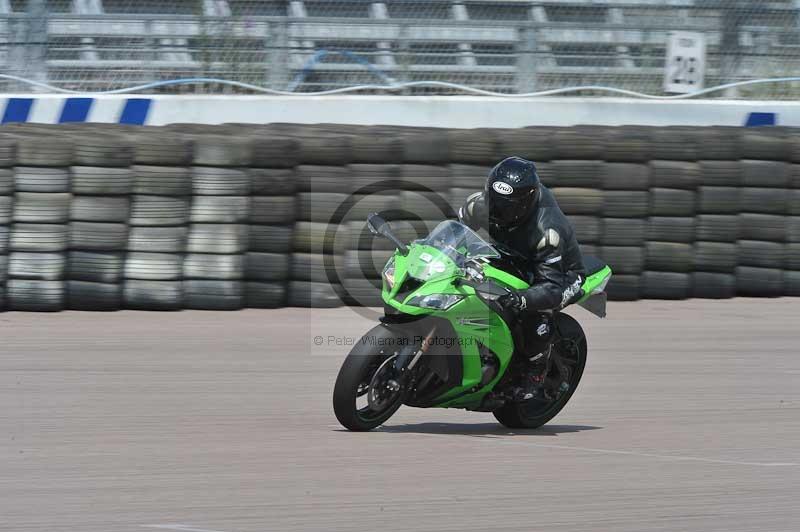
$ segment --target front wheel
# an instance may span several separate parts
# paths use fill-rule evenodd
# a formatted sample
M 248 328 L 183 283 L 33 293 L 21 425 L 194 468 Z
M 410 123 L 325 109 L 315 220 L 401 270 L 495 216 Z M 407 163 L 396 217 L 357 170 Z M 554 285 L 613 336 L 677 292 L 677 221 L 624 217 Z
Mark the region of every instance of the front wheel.
M 580 381 L 585 367 L 587 352 L 587 344 L 585 334 L 576 320 L 567 314 L 559 313 L 556 318 L 557 337 L 554 343 L 551 357 L 558 357 L 559 364 L 552 364 L 546 379 L 557 385 L 567 382 L 567 390 L 560 390 L 548 399 L 536 398 L 521 402 L 510 402 L 493 412 L 496 419 L 506 427 L 531 429 L 540 427 L 550 421 L 562 410 L 574 393 Z
M 333 408 L 338 421 L 346 428 L 353 431 L 366 431 L 376 428 L 388 420 L 402 404 L 404 393 L 393 363 L 396 356 L 396 336 L 383 326 L 377 326 L 361 338 L 351 350 L 343 363 L 336 380 L 333 396 Z

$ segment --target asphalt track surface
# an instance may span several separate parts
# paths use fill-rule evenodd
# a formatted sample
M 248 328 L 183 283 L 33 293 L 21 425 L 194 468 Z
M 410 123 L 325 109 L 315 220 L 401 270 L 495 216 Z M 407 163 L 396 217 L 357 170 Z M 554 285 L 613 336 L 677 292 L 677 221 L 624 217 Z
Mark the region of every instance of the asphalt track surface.
M 331 388 L 346 347 L 328 345 L 328 337 L 358 337 L 371 323 L 348 309 L 157 313 L 0 314 L 0 530 L 19 532 L 141 532 L 162 530 L 244 532 L 311 530 L 328 531 L 725 531 L 800 531 L 800 299 L 740 300 L 612 303 L 605 321 L 578 309 L 573 312 L 588 332 L 590 351 L 584 381 L 567 409 L 543 430 L 511 432 L 496 424 L 491 414 L 404 408 L 380 431 L 356 434 L 340 430 L 331 409 Z M 323 336 L 322 346 L 314 347 L 314 336 Z

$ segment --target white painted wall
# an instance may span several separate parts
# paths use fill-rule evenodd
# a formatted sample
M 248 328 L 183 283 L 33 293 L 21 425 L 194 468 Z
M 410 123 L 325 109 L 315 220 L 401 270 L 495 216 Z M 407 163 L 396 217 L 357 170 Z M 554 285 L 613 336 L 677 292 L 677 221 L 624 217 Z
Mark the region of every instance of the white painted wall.
M 88 117 L 88 122 L 117 122 L 121 108 L 129 98 L 149 98 L 153 100 L 146 122 L 149 126 L 176 123 L 218 124 L 227 122 L 258 123 L 280 122 L 311 123 L 381 124 L 464 128 L 487 127 L 520 127 L 538 125 L 566 126 L 579 124 L 620 125 L 628 124 L 649 125 L 743 126 L 750 112 L 776 113 L 778 125 L 800 126 L 800 102 L 736 101 L 653 101 L 618 98 L 510 98 L 454 96 L 413 97 L 391 96 L 205 96 L 116 95 L 112 96 L 97 96 Z M 10 95 L 5 98 L 35 98 L 28 122 L 56 123 L 66 96 L 46 95 Z M 0 97 L 0 106 L 6 105 Z

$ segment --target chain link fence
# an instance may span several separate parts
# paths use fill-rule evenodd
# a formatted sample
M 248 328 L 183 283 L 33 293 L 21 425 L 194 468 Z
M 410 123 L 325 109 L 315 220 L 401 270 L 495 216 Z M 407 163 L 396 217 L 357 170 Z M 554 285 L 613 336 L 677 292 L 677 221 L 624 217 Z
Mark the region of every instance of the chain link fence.
M 309 1 L 241 0 L 0 0 L 0 61 L 2 72 L 67 89 L 94 92 L 180 78 L 220 78 L 281 90 L 309 92 L 366 84 L 427 81 L 454 83 L 502 93 L 521 93 L 575 86 L 600 85 L 653 94 L 662 94 L 667 42 L 671 31 L 703 32 L 707 46 L 705 81 L 707 87 L 739 81 L 796 75 L 800 68 L 800 0 L 763 1 L 725 0 L 606 0 L 602 2 L 571 0 L 514 1 L 466 0 Z M 799 83 L 781 83 L 733 89 L 713 96 L 790 99 L 800 96 Z M 158 89 L 167 92 L 219 92 L 241 90 L 211 82 Z M 441 87 L 405 88 L 406 94 L 459 92 Z M 8 79 L 3 90 L 31 90 L 28 86 Z

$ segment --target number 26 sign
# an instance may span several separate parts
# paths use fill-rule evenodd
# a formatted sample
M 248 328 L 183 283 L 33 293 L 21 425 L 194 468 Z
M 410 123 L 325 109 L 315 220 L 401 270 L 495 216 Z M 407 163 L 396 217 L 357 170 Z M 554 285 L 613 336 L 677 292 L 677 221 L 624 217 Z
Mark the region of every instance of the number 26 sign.
M 671 32 L 668 40 L 664 85 L 664 91 L 674 93 L 691 93 L 702 89 L 704 85 L 704 79 L 706 59 L 706 43 L 704 34 L 695 32 Z

